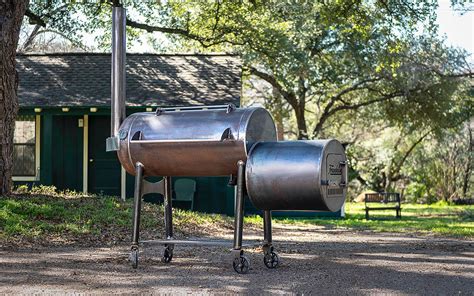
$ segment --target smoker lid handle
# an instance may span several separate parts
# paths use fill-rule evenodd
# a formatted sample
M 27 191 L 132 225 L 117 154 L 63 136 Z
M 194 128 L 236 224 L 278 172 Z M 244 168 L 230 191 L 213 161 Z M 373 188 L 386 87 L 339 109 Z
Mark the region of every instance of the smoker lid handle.
M 202 105 L 198 106 L 180 107 L 172 107 L 164 108 L 158 107 L 154 113 L 158 116 L 164 112 L 169 112 L 190 111 L 211 110 L 225 109 L 227 114 L 233 111 L 238 108 L 233 104 L 231 103 L 224 105 Z

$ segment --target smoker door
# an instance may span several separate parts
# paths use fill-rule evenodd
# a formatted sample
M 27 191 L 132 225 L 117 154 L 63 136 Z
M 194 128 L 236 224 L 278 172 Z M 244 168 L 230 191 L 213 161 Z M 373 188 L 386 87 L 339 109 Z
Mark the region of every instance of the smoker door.
M 328 183 L 326 195 L 329 200 L 335 198 L 339 198 L 343 197 L 345 186 L 347 182 L 346 178 L 345 163 L 345 156 L 341 154 L 334 154 L 332 153 L 327 155 L 326 162 L 327 167 L 326 168 L 327 177 Z

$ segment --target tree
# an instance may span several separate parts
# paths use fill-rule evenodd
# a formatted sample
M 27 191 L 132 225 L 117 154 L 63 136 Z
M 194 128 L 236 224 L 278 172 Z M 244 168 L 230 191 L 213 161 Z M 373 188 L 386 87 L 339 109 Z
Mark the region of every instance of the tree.
M 0 195 L 9 193 L 12 183 L 12 173 L 13 137 L 15 120 L 18 110 L 17 94 L 18 78 L 15 67 L 16 61 L 15 59 L 20 30 L 24 14 L 28 5 L 28 1 L 24 0 L 8 0 L 0 2 Z
M 155 11 L 143 24 L 128 20 L 129 25 L 151 32 L 156 31 L 176 34 L 183 37 L 176 39 L 193 48 L 199 47 L 203 50 L 230 49 L 239 52 L 243 58 L 249 74 L 259 77 L 269 83 L 292 109 L 296 118 L 298 138 L 312 138 L 324 136 L 328 121 L 340 113 L 380 105 L 386 106 L 386 114 L 395 118 L 397 114 L 409 113 L 413 110 L 432 110 L 442 106 L 463 103 L 450 97 L 464 77 L 471 75 L 471 71 L 464 69 L 464 53 L 445 47 L 438 38 L 434 22 L 436 5 L 429 1 L 408 2 L 404 1 L 376 1 L 375 4 L 362 1 L 291 1 L 283 3 L 279 1 L 262 1 L 197 3 L 193 1 L 169 1 L 158 7 L 149 7 L 147 11 Z M 437 121 L 436 113 L 426 111 L 425 121 Z M 426 25 L 426 33 L 419 35 L 418 25 Z M 406 117 L 398 116 L 402 122 Z
M 297 127 L 298 138 L 313 138 L 326 136 L 324 132 L 330 118 L 342 113 L 378 105 L 385 105 L 389 114 L 394 104 L 398 114 L 413 110 L 429 110 L 441 105 L 457 104 L 450 95 L 464 77 L 473 75 L 465 62 L 466 53 L 445 47 L 438 37 L 434 23 L 437 4 L 429 0 L 412 2 L 402 0 L 394 1 L 347 1 L 221 1 L 205 2 L 199 1 L 131 2 L 126 5 L 130 13 L 127 19 L 129 39 L 133 39 L 143 31 L 164 33 L 182 48 L 205 51 L 227 50 L 239 53 L 243 58 L 248 74 L 261 78 L 272 86 L 276 97 L 293 110 Z M 82 4 L 54 4 L 50 1 L 36 3 L 27 13 L 29 21 L 64 34 L 73 40 L 81 30 L 95 31 L 110 27 L 110 5 L 120 5 L 119 0 Z M 101 43 L 109 44 L 109 30 L 105 30 Z M 78 20 L 77 13 L 88 16 L 82 23 Z M 437 121 L 430 112 L 425 119 Z M 424 32 L 419 32 L 420 25 L 424 27 Z
M 474 154 L 474 139 L 473 135 L 474 131 L 474 128 L 469 124 L 466 130 L 468 135 L 466 154 L 467 154 L 462 183 L 462 194 L 463 198 L 469 196 L 467 195 L 469 188 L 472 183 L 473 170 Z
M 424 199 L 429 202 L 431 201 L 444 200 L 446 201 L 459 198 L 467 198 L 472 197 L 472 178 L 474 177 L 472 173 L 472 160 L 473 154 L 472 149 L 471 126 L 468 124 L 451 129 L 447 129 L 442 133 L 433 137 L 430 141 L 423 144 L 414 153 L 409 165 L 403 169 L 403 174 L 410 177 L 410 183 L 407 188 L 407 194 L 414 200 Z
M 128 14 L 127 21 L 128 42 L 133 40 L 144 31 L 165 33 L 179 48 L 206 51 L 232 51 L 240 54 L 246 68 L 246 75 L 263 79 L 272 87 L 274 105 L 291 110 L 296 124 L 296 133 L 299 139 L 329 136 L 336 119 L 356 111 L 369 110 L 406 130 L 422 130 L 434 125 L 441 128 L 462 110 L 466 109 L 466 100 L 453 95 L 463 84 L 463 78 L 472 74 L 465 62 L 466 53 L 446 47 L 439 39 L 434 25 L 436 4 L 430 0 L 418 1 L 361 1 L 357 0 L 339 1 L 296 1 L 251 0 L 247 1 L 162 1 L 131 1 L 127 3 Z M 40 30 L 60 33 L 66 40 L 80 40 L 81 33 L 103 32 L 101 42 L 106 45 L 110 42 L 110 6 L 121 5 L 119 0 L 103 0 L 98 2 L 81 3 L 54 1 L 33 1 L 25 13 L 29 22 L 35 25 L 32 35 L 33 39 Z M 12 123 L 8 123 L 4 128 L 10 128 Z M 418 29 L 424 27 L 423 33 Z

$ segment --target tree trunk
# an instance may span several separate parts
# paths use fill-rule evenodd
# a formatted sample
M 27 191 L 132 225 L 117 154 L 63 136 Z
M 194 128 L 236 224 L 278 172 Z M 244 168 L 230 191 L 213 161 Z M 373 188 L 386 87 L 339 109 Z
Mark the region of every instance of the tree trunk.
M 469 184 L 471 173 L 474 150 L 473 130 L 469 125 L 468 130 L 468 138 L 469 142 L 468 147 L 468 153 L 467 160 L 464 172 L 463 180 L 462 193 L 464 198 L 467 198 L 467 193 L 469 188 Z
M 18 80 L 17 73 L 15 68 L 16 60 L 16 52 L 20 30 L 24 14 L 28 5 L 28 0 L 2 0 L 0 3 L 0 195 L 9 194 L 12 186 L 13 148 L 13 139 L 15 120 L 18 110 L 17 94 Z
M 298 133 L 298 139 L 300 140 L 304 139 L 308 139 L 307 127 L 305 117 L 305 105 L 300 103 L 301 104 L 298 104 L 297 108 L 294 109 L 297 123 Z
M 274 120 L 276 125 L 277 133 L 277 140 L 282 141 L 284 140 L 284 130 L 283 117 L 284 119 L 283 110 L 284 106 L 283 105 L 283 100 L 281 95 L 278 90 L 274 87 L 272 89 L 272 96 L 276 99 L 271 102 L 270 106 L 266 106 L 266 108 L 270 110 L 271 114 L 274 116 Z
M 306 122 L 305 118 L 305 114 L 306 96 L 307 89 L 305 86 L 305 80 L 304 76 L 300 76 L 299 79 L 298 91 L 297 95 L 298 99 L 297 100 L 297 104 L 295 109 L 295 113 L 297 121 L 298 133 L 298 139 L 300 140 L 305 139 L 309 139 Z

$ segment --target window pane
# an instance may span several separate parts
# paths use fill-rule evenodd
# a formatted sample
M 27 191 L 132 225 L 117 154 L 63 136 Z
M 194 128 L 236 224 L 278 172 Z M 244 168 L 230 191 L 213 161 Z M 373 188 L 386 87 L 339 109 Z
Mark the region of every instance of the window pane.
M 27 144 L 15 144 L 14 146 L 13 161 L 14 159 L 13 168 L 13 176 L 36 176 L 35 167 L 35 145 Z
M 13 176 L 36 176 L 35 151 L 35 116 L 20 116 L 17 120 L 15 124 L 14 140 L 13 163 Z
M 14 143 L 22 143 L 20 144 L 29 143 L 35 143 L 35 120 L 34 116 L 22 116 L 17 119 L 17 120 L 15 124 L 14 141 Z

